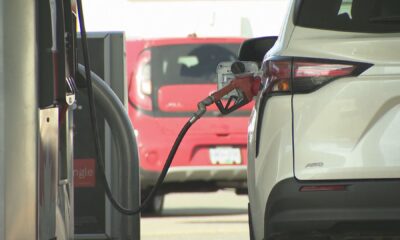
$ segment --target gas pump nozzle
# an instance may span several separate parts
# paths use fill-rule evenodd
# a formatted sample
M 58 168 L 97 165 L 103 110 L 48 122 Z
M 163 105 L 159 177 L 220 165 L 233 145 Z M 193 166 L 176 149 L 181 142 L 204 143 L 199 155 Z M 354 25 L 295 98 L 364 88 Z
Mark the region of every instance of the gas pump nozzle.
M 234 111 L 252 101 L 253 97 L 257 95 L 261 85 L 261 79 L 258 75 L 258 65 L 253 62 L 246 62 L 237 61 L 233 62 L 223 62 L 219 64 L 217 68 L 218 80 L 218 85 L 219 89 L 211 95 L 220 112 L 225 115 Z M 223 103 L 222 99 L 226 99 L 226 104 Z
M 203 100 L 198 103 L 198 110 L 191 119 L 192 124 L 206 112 L 206 107 L 214 103 L 215 103 L 221 113 L 224 115 L 228 114 L 234 111 L 252 101 L 253 97 L 256 96 L 261 88 L 261 78 L 257 75 L 258 69 L 257 64 L 250 62 L 224 62 L 219 64 L 217 68 L 218 78 L 218 85 L 219 89 Z
M 252 101 L 253 97 L 256 96 L 261 86 L 261 81 L 260 77 L 251 75 L 235 78 L 229 82 L 229 84 L 213 93 L 211 95 L 214 101 L 221 113 L 225 115 L 234 111 Z M 228 100 L 224 106 L 222 99 L 228 95 Z M 239 95 L 233 95 L 229 96 L 232 91 L 236 91 Z

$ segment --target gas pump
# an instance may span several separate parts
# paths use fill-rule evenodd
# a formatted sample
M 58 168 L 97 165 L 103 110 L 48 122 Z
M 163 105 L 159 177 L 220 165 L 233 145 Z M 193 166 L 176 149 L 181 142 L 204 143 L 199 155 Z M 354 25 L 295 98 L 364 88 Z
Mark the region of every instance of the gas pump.
M 75 95 L 77 91 L 76 32 L 77 21 L 76 0 L 25 1 L 21 0 L 0 0 L 0 35 L 1 39 L 0 50 L 0 239 L 74 239 L 74 226 L 73 152 L 73 121 L 76 104 Z
M 37 166 L 37 239 L 72 239 L 74 234 L 73 223 L 73 178 L 72 174 L 73 144 L 73 113 L 75 106 L 75 94 L 77 90 L 75 82 L 76 76 L 75 49 L 76 27 L 76 2 L 68 0 L 58 1 L 36 1 L 36 22 L 37 64 L 38 73 L 37 83 L 39 122 L 39 144 Z
M 57 1 L 44 1 L 0 0 L 0 35 L 2 39 L 0 46 L 0 122 L 0 239 L 71 239 L 73 235 L 71 206 L 73 205 L 72 176 L 72 128 L 71 121 L 73 112 L 75 87 L 74 44 L 75 32 L 74 1 L 67 0 Z

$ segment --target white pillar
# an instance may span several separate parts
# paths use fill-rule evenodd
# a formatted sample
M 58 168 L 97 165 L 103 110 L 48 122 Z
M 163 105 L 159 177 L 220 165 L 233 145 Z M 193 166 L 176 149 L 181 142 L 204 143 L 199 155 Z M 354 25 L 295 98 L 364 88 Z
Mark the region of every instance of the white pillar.
M 35 30 L 35 1 L 17 0 L 0 0 L 0 239 L 36 239 L 37 234 L 36 230 L 37 218 L 36 210 L 37 200 L 36 196 L 37 142 L 38 118 L 36 88 L 36 80 L 35 49 L 36 45 Z

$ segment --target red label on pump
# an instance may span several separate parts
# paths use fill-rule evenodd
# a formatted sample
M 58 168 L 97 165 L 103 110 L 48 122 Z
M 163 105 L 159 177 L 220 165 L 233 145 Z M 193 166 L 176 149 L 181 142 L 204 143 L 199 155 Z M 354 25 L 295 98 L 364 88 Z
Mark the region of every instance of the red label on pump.
M 75 159 L 74 162 L 74 187 L 77 188 L 84 188 L 95 187 L 96 183 L 96 177 L 95 172 L 96 174 L 95 167 L 96 169 L 95 159 L 88 158 L 86 159 Z

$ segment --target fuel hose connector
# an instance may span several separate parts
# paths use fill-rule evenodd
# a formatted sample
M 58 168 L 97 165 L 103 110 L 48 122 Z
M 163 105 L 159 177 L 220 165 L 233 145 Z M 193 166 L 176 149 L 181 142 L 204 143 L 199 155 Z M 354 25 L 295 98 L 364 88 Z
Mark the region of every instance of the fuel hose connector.
M 204 99 L 205 100 L 200 101 L 197 105 L 198 110 L 193 115 L 189 121 L 193 124 L 195 122 L 203 116 L 207 109 L 207 106 L 209 106 L 214 103 L 214 98 L 213 96 L 209 96 Z

